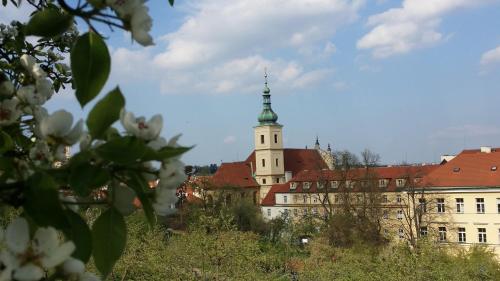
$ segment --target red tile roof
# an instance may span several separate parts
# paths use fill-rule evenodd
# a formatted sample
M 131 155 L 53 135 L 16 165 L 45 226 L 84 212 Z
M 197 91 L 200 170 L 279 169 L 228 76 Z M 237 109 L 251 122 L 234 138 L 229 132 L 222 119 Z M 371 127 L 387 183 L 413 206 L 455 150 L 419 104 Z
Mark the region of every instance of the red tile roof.
M 480 150 L 465 150 L 463 151 L 453 159 L 432 172 L 425 178 L 425 184 L 434 187 L 500 187 L 500 159 L 500 149 L 492 149 L 490 153 L 481 152 Z
M 285 163 L 284 171 L 291 171 L 294 176 L 302 170 L 310 170 L 327 169 L 328 167 L 321 156 L 317 150 L 313 149 L 296 149 L 284 148 L 284 165 Z M 251 162 L 254 168 L 256 167 L 255 158 L 255 151 L 253 151 L 244 162 L 250 163 Z
M 339 170 L 305 170 L 300 172 L 290 181 L 284 184 L 274 185 L 272 187 L 260 205 L 267 206 L 271 206 L 275 205 L 275 194 L 291 192 L 295 193 L 306 192 L 318 192 L 317 185 L 318 180 L 323 181 L 346 180 L 362 180 L 366 174 L 366 169 L 363 168 L 351 169 L 347 174 Z M 407 179 L 412 180 L 418 178 L 423 178 L 427 174 L 439 167 L 439 165 L 427 165 L 423 166 L 405 166 L 377 167 L 371 168 L 377 179 L 385 179 L 389 180 L 388 184 L 385 191 L 396 191 L 396 179 Z M 310 187 L 306 190 L 303 189 L 303 182 L 310 182 Z M 289 185 L 293 182 L 297 184 L 296 188 L 291 190 Z
M 251 168 L 249 164 L 245 162 L 233 162 L 231 163 L 222 163 L 217 171 L 211 178 L 208 183 L 215 187 L 232 187 L 251 188 L 255 188 L 260 186 L 253 177 L 251 172 Z

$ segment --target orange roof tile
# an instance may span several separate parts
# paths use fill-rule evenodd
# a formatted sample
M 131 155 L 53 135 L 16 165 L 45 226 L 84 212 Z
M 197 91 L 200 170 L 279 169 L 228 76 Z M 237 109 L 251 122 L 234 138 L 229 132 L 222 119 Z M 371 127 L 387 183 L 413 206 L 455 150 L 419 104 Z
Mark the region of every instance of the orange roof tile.
M 481 152 L 480 150 L 464 150 L 453 159 L 432 172 L 425 178 L 425 184 L 432 187 L 500 187 L 500 171 L 497 170 L 500 168 L 500 149 L 492 149 L 490 153 Z
M 284 171 L 291 171 L 294 176 L 299 172 L 303 170 L 310 170 L 327 169 L 328 167 L 321 156 L 317 150 L 313 149 L 296 149 L 284 148 Z M 256 167 L 255 158 L 255 151 L 253 151 L 244 162 L 250 163 L 251 162 L 254 168 Z
M 222 163 L 216 173 L 209 179 L 209 183 L 213 185 L 213 187 L 231 187 L 252 188 L 259 187 L 258 183 L 256 182 L 251 173 L 251 169 L 249 164 L 245 162 L 234 162 L 230 163 Z

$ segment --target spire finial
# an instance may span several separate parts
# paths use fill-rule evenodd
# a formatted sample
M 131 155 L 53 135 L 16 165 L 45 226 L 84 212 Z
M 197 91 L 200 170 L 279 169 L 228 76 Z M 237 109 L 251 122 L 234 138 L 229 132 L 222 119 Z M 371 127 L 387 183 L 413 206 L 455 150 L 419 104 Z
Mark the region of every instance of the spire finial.
M 265 85 L 267 86 L 268 82 L 268 78 L 267 80 L 268 76 L 267 71 L 267 67 L 265 67 L 264 71 Z

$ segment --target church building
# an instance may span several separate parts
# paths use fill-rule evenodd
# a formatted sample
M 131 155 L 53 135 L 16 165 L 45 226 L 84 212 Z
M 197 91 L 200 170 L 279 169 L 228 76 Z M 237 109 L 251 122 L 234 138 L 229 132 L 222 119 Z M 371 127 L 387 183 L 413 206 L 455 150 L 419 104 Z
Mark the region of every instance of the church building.
M 250 193 L 256 203 L 260 203 L 274 184 L 285 183 L 292 179 L 295 175 L 304 170 L 312 170 L 333 169 L 334 161 L 330 146 L 328 146 L 328 150 L 321 150 L 317 137 L 316 142 L 314 149 L 283 148 L 283 125 L 278 123 L 278 116 L 273 110 L 271 106 L 271 96 L 266 73 L 263 93 L 263 108 L 257 119 L 258 121 L 257 125 L 253 127 L 254 141 L 255 147 L 246 160 L 238 162 L 222 163 L 220 167 L 217 171 L 208 181 L 207 185 L 210 189 L 231 188 L 231 187 L 246 190 L 246 194 Z

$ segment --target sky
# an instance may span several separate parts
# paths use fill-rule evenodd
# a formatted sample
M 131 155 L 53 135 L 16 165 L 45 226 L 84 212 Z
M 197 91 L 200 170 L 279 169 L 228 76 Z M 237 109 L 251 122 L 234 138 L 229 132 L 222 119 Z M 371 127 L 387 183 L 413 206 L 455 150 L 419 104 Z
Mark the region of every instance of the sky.
M 165 0 L 146 2 L 153 19 L 152 34 L 156 45 L 145 48 L 131 41 L 130 34 L 122 31 L 111 32 L 104 26 L 97 27 L 106 35 L 112 58 L 111 76 L 100 96 L 119 85 L 127 100 L 126 108 L 138 115 L 151 116 L 162 113 L 164 120 L 162 135 L 167 138 L 182 133 L 181 144 L 196 146 L 183 157 L 184 162 L 198 165 L 244 160 L 253 149 L 253 127 L 261 110 L 264 69 L 268 72 L 273 108 L 282 123 L 285 148 L 312 147 L 317 135 L 323 148 L 329 143 L 336 150 L 348 150 L 358 153 L 367 148 L 379 154 L 384 164 L 439 162 L 439 155 L 459 153 L 462 149 L 483 146 L 500 147 L 500 0 L 365 0 L 178 0 L 172 9 Z M 63 108 L 82 119 L 93 105 L 88 105 L 82 110 L 69 90 L 51 99 L 47 105 L 50 112 Z M 27 6 L 19 10 L 0 8 L 0 22 L 8 22 L 14 18 L 27 19 Z M 80 24 L 79 29 L 85 32 L 86 26 Z

